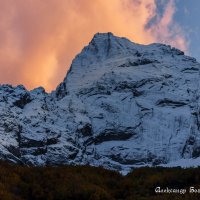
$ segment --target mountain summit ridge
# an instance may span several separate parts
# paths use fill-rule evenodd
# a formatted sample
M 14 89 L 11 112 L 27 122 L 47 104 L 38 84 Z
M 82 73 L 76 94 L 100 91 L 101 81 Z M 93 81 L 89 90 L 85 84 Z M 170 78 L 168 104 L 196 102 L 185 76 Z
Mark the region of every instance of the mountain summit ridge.
M 161 165 L 184 165 L 188 159 L 198 165 L 200 159 L 199 112 L 199 69 L 200 65 L 195 59 L 185 55 L 182 51 L 163 44 L 156 43 L 148 45 L 142 45 L 133 43 L 127 39 L 114 36 L 112 33 L 98 33 L 73 61 L 69 71 L 63 82 L 59 85 L 55 91 L 49 94 L 41 87 L 28 92 L 23 86 L 13 87 L 9 85 L 0 85 L 0 159 L 7 160 L 17 163 L 23 163 L 29 165 L 54 165 L 65 164 L 80 165 L 89 164 L 93 166 L 101 166 L 126 173 L 135 167 Z

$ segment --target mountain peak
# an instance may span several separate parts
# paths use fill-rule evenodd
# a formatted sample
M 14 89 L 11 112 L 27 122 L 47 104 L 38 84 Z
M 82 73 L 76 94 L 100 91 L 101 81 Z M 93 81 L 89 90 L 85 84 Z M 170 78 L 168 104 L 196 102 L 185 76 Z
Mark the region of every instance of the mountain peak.
M 101 57 L 103 58 L 109 56 L 109 54 L 111 50 L 111 48 L 115 48 L 115 45 L 112 44 L 116 41 L 116 36 L 115 36 L 110 32 L 106 33 L 96 33 L 91 41 L 88 46 L 87 48 L 86 46 L 87 51 L 88 51 L 93 54 L 97 54 Z
M 104 39 L 112 37 L 117 37 L 115 36 L 114 36 L 112 32 L 108 32 L 104 33 L 96 32 L 98 33 L 94 34 L 94 36 L 92 40 L 95 39 L 101 39 L 106 38 Z
M 92 81 L 98 79 L 102 75 L 109 72 L 109 71 L 113 71 L 113 66 L 130 66 L 141 66 L 149 64 L 153 65 L 156 63 L 166 63 L 166 59 L 170 61 L 171 60 L 173 61 L 183 59 L 176 56 L 182 55 L 182 57 L 185 53 L 168 45 L 157 43 L 146 45 L 138 44 L 131 41 L 124 37 L 119 37 L 110 32 L 106 33 L 96 33 L 92 39 L 89 43 L 76 57 L 73 61 L 69 71 L 63 82 L 57 87 L 57 92 L 63 94 L 58 96 L 62 97 L 65 96 L 68 92 L 76 87 L 79 88 L 91 83 Z M 120 71 L 118 67 L 116 73 Z M 67 81 L 72 78 L 74 80 Z M 190 60 L 190 58 L 184 58 Z M 158 68 L 162 68 L 159 65 Z
M 184 53 L 168 45 L 160 44 L 141 45 L 130 42 L 128 39 L 115 36 L 111 33 L 96 33 L 91 41 L 75 59 L 65 79 L 58 87 L 56 91 L 50 94 L 45 93 L 44 88 L 38 88 L 29 92 L 23 86 L 13 87 L 5 84 L 0 87 L 0 158 L 30 165 L 88 164 L 121 171 L 125 173 L 138 166 L 175 165 L 192 160 L 197 161 L 199 166 L 200 153 L 199 124 L 199 64 L 194 59 L 184 55 Z
M 82 54 L 84 51 L 84 53 L 96 56 L 99 59 L 103 59 L 108 58 L 114 55 L 117 55 L 126 53 L 131 49 L 133 49 L 134 43 L 125 38 L 118 37 L 114 35 L 110 32 L 106 33 L 96 33 L 93 38 L 90 42 L 88 46 L 84 48 Z

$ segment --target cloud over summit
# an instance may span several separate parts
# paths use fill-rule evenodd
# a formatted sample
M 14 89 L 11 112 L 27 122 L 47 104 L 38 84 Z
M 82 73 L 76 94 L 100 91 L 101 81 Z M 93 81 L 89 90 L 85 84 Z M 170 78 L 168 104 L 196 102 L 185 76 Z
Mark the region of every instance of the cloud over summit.
M 55 88 L 58 83 L 62 81 L 71 62 L 74 57 L 91 39 L 96 32 L 112 32 L 117 35 L 127 37 L 135 42 L 146 44 L 154 42 L 164 42 L 185 50 L 187 49 L 187 44 L 180 26 L 172 19 L 176 10 L 174 0 L 167 0 L 161 16 L 158 12 L 158 8 L 155 0 L 111 0 L 107 1 L 101 0 L 20 0 L 0 0 L 0 73 L 0 83 L 23 84 L 30 89 L 39 86 L 43 86 L 49 91 Z

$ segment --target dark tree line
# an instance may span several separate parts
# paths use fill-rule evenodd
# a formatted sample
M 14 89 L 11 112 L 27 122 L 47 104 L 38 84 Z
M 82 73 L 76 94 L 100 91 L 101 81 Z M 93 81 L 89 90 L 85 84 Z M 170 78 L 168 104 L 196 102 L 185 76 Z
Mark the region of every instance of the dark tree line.
M 184 188 L 188 190 L 192 186 L 200 189 L 200 168 L 191 168 L 187 169 L 175 168 L 142 168 L 134 170 L 126 176 L 123 176 L 117 172 L 107 170 L 100 168 L 85 166 L 70 166 L 48 167 L 31 167 L 14 165 L 2 162 L 0 164 L 0 200 L 28 200 L 26 199 L 34 200 L 148 200 L 164 200 L 171 199 L 175 200 L 182 199 L 200 199 L 200 193 L 192 194 L 188 192 L 185 194 L 156 194 L 155 189 L 158 185 L 162 188 L 168 187 L 171 188 Z

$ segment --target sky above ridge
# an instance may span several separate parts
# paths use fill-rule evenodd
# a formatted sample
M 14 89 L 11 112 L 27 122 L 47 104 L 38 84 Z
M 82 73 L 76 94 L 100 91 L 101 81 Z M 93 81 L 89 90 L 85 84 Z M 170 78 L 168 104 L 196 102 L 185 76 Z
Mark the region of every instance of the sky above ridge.
M 199 14 L 200 0 L 0 0 L 0 84 L 7 83 L 15 85 L 22 84 L 27 88 L 32 89 L 42 85 L 48 91 L 53 90 L 64 78 L 72 60 L 91 39 L 96 32 L 112 32 L 116 35 L 126 37 L 137 43 L 147 44 L 155 42 L 167 43 L 183 50 L 189 55 L 193 56 L 200 60 L 200 29 Z

